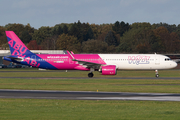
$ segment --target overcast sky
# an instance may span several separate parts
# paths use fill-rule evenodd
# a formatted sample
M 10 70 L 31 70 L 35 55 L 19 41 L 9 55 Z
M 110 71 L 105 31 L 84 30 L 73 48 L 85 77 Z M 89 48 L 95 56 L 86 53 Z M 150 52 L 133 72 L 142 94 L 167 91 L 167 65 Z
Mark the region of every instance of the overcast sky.
M 114 23 L 117 21 L 123 21 L 127 23 L 131 24 L 135 22 L 148 22 L 152 24 L 155 23 L 161 23 L 176 24 L 176 25 L 180 24 L 180 0 L 0 0 L 0 26 L 4 26 L 9 23 L 20 23 L 25 25 L 30 22 L 31 27 L 38 28 L 42 26 L 53 26 L 60 23 L 73 23 L 79 20 L 82 22 L 89 23 L 101 24 L 106 23 Z

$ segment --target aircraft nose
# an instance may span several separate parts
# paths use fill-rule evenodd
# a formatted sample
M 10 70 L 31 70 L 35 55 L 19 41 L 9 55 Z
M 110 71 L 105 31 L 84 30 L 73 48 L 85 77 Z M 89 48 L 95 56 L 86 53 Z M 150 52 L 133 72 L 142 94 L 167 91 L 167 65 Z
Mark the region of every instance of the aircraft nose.
M 171 65 L 173 68 L 177 66 L 177 63 L 175 62 L 174 61 Z

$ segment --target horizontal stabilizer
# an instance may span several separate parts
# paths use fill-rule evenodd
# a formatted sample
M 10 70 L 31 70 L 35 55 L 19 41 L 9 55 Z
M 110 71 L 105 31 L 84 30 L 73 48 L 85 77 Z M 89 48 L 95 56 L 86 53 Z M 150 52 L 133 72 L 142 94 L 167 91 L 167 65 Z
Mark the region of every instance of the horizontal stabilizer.
M 7 56 L 5 57 L 19 62 L 20 62 L 24 60 L 22 57 L 21 57 L 10 55 L 11 56 Z
M 172 59 L 173 61 L 179 63 L 180 61 L 180 59 Z

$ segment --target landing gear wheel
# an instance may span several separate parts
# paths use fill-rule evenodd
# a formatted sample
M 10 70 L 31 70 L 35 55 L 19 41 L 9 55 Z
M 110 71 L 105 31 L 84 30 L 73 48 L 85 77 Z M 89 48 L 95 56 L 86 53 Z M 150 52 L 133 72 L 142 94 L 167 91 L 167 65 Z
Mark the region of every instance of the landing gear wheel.
M 155 77 L 158 78 L 159 76 L 159 74 L 156 74 Z
M 88 77 L 91 78 L 95 75 L 91 72 L 92 73 L 88 73 Z
M 155 70 L 155 77 L 158 78 L 159 77 L 158 70 Z

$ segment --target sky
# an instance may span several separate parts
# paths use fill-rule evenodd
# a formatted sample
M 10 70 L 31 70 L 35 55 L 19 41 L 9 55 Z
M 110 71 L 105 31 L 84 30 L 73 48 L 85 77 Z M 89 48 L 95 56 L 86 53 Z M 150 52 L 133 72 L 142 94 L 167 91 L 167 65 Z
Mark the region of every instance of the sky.
M 93 24 L 112 24 L 119 20 L 119 22 L 123 21 L 130 24 L 137 22 L 148 22 L 152 24 L 155 23 L 160 23 L 160 22 L 169 24 L 173 24 L 177 25 L 180 24 L 180 0 L 0 0 L 0 26 L 4 26 L 9 23 L 18 23 L 26 25 L 29 23 L 31 26 L 37 29 L 43 26 L 49 26 L 51 27 L 61 23 L 71 23 L 78 22 L 79 19 L 82 24 L 83 22 Z

